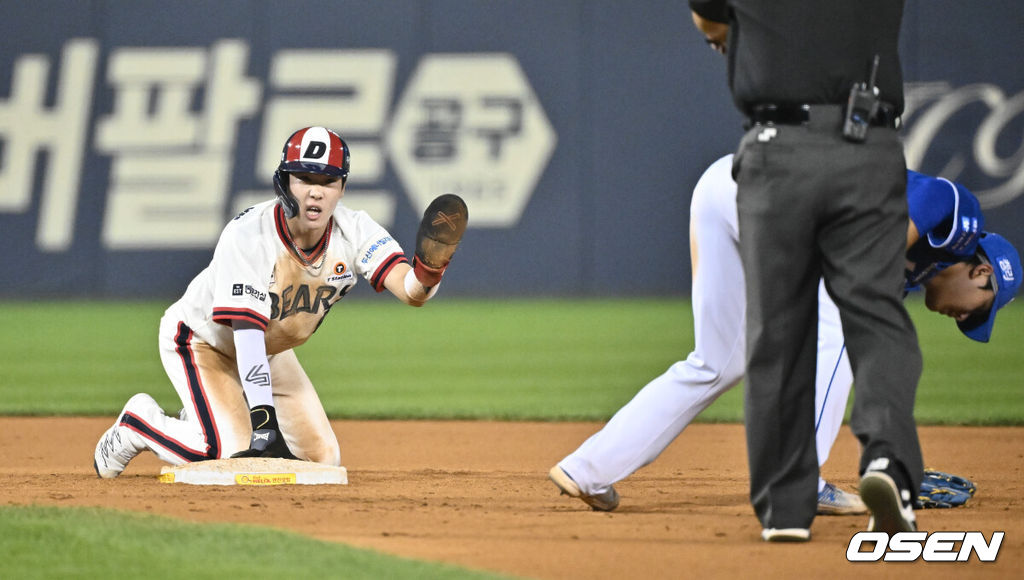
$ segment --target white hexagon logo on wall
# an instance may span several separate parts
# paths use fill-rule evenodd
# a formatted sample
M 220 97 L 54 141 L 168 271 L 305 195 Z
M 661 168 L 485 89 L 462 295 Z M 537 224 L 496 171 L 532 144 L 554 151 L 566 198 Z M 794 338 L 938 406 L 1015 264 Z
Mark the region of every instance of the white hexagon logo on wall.
M 418 211 L 423 211 L 433 198 L 444 193 L 456 193 L 465 199 L 470 211 L 470 227 L 512 227 L 518 222 L 553 151 L 557 138 L 532 88 L 514 56 L 501 53 L 481 54 L 432 54 L 422 58 L 398 105 L 387 136 L 390 156 L 399 177 Z

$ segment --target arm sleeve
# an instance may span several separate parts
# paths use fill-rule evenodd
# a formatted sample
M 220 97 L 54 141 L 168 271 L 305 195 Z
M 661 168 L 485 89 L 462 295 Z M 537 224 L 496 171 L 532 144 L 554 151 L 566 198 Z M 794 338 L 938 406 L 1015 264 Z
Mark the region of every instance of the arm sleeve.
M 230 325 L 233 320 L 249 321 L 262 329 L 267 329 L 271 307 L 269 296 L 269 287 L 273 264 L 266 256 L 262 246 L 258 241 L 258 236 L 243 235 L 248 231 L 242 224 L 232 222 L 223 232 L 215 250 L 211 265 L 213 269 L 213 320 L 222 324 Z
M 247 401 L 250 408 L 262 405 L 273 406 L 272 389 L 270 369 L 265 344 L 265 334 L 263 330 L 252 328 L 242 328 L 233 331 L 238 371 Z

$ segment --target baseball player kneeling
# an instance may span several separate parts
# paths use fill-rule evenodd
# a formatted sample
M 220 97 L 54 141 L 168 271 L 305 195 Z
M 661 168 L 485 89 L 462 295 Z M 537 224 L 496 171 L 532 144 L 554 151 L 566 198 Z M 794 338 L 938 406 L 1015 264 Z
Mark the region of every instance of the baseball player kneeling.
M 152 397 L 142 392 L 131 397 L 112 427 L 103 434 L 95 448 L 94 467 L 100 478 L 117 478 L 132 458 L 147 449 L 171 465 L 228 457 L 285 457 L 340 466 L 340 448 L 317 393 L 292 350 L 313 335 L 333 305 L 347 294 L 362 276 L 379 292 L 386 289 L 407 305 L 421 306 L 433 296 L 467 226 L 468 210 L 462 199 L 449 193 L 436 198 L 425 212 L 417 234 L 416 248 L 411 266 L 398 242 L 366 213 L 341 206 L 350 165 L 349 147 L 337 133 L 322 127 L 306 127 L 289 136 L 273 179 L 277 197 L 244 210 L 223 229 L 210 264 L 192 280 L 181 299 L 167 309 L 160 323 L 159 348 L 164 368 L 185 407 L 178 417 L 167 416 Z

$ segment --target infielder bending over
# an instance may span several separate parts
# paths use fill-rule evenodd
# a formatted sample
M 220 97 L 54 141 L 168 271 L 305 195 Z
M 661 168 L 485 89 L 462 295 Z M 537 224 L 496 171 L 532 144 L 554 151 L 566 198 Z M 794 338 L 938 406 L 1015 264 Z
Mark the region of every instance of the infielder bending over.
M 457 195 L 444 195 L 431 202 L 421 222 L 412 267 L 397 241 L 365 213 L 340 206 L 350 166 L 349 148 L 338 134 L 322 127 L 308 127 L 293 133 L 286 142 L 274 179 L 277 197 L 244 210 L 224 228 L 210 264 L 189 285 L 182 298 L 167 309 L 159 326 L 159 351 L 165 370 L 185 407 L 178 417 L 168 417 L 148 393 L 131 396 L 113 426 L 102 435 L 95 449 L 94 466 L 100 478 L 118 477 L 131 459 L 148 448 L 162 460 L 175 465 L 230 456 L 295 458 L 337 466 L 341 463 L 339 444 L 316 392 L 293 351 L 315 332 L 332 306 L 350 291 L 361 275 L 379 292 L 386 289 L 407 305 L 421 306 L 436 293 L 441 277 L 465 229 L 468 217 L 465 204 Z
M 600 430 L 550 470 L 549 477 L 564 493 L 582 500 L 598 511 L 614 511 L 620 498 L 613 485 L 654 460 L 700 412 L 743 378 L 745 355 L 745 288 L 738 243 L 736 185 L 731 176 L 732 154 L 712 163 L 696 184 L 691 203 L 690 230 L 693 279 L 692 299 L 695 327 L 695 349 L 685 360 L 675 363 L 664 374 L 651 381 Z M 1012 300 L 1020 286 L 1022 275 L 1020 257 L 1011 244 L 996 234 L 983 232 L 983 219 L 977 199 L 964 186 L 908 171 L 907 195 L 909 208 L 907 290 L 923 285 L 927 309 L 955 318 L 962 333 L 975 340 L 987 343 L 997 310 Z M 821 284 L 819 288 L 818 345 L 815 408 L 815 440 L 819 466 L 825 463 L 842 422 L 853 377 L 845 350 L 838 310 Z M 836 488 L 819 477 L 818 514 L 863 514 L 867 510 L 857 495 Z

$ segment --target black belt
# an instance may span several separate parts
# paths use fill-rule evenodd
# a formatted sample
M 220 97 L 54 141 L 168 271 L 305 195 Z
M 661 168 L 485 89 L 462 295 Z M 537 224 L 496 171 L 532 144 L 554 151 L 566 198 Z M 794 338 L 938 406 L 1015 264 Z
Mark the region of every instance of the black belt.
M 818 104 L 812 105 L 808 104 L 794 105 L 761 104 L 752 106 L 748 124 L 803 125 L 821 122 L 834 122 L 841 127 L 846 106 L 840 105 Z M 881 103 L 875 116 L 870 120 L 870 124 L 874 126 L 893 128 L 899 128 L 900 120 L 895 107 L 886 103 Z

